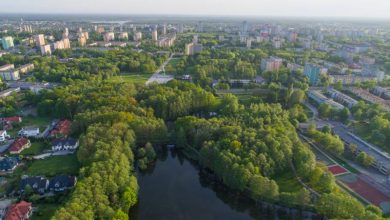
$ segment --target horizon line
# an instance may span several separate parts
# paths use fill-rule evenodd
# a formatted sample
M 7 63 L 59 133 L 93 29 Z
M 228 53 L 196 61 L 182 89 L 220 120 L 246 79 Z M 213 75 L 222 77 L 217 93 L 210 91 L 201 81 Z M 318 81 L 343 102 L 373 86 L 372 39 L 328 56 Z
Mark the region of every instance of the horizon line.
M 316 15 L 311 16 L 283 15 L 245 15 L 235 14 L 231 15 L 227 14 L 219 14 L 215 15 L 207 14 L 184 14 L 180 13 L 176 14 L 166 13 L 160 13 L 162 14 L 154 13 L 150 14 L 146 13 L 111 13 L 97 12 L 93 13 L 85 12 L 86 13 L 78 12 L 74 13 L 70 12 L 53 13 L 49 12 L 4 12 L 0 11 L 0 17 L 5 14 L 8 15 L 68 15 L 79 15 L 90 16 L 94 15 L 107 16 L 137 16 L 170 17 L 203 17 L 226 18 L 232 17 L 239 18 L 296 18 L 300 19 L 305 18 L 318 18 L 335 19 L 358 20 L 390 20 L 390 17 L 368 17 L 346 16 L 328 16 L 324 15 L 314 16 Z

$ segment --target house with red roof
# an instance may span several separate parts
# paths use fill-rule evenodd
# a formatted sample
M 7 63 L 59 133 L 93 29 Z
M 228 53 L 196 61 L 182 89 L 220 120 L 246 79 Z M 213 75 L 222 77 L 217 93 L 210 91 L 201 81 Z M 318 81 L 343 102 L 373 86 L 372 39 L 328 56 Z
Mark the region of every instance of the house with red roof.
M 1 118 L 0 120 L 3 126 L 4 131 L 5 130 L 9 130 L 13 128 L 13 124 L 21 123 L 22 122 L 22 118 L 18 116 L 11 116 L 13 117 L 9 117 Z
M 29 139 L 23 137 L 16 140 L 12 143 L 8 150 L 9 150 L 10 154 L 18 154 L 22 152 L 25 149 L 29 148 L 31 145 L 31 143 Z
M 21 201 L 21 202 L 14 204 L 13 204 L 9 207 L 7 212 L 4 218 L 4 220 L 28 220 L 32 213 L 32 203 L 24 202 L 26 201 Z
M 5 123 L 13 124 L 16 123 L 20 123 L 22 122 L 22 118 L 18 116 L 11 116 L 13 117 L 8 117 L 2 118 L 2 121 Z
M 50 134 L 50 136 L 65 136 L 65 137 L 69 135 L 71 130 L 71 126 L 72 122 L 69 120 L 66 119 L 64 120 L 59 121 L 51 131 Z

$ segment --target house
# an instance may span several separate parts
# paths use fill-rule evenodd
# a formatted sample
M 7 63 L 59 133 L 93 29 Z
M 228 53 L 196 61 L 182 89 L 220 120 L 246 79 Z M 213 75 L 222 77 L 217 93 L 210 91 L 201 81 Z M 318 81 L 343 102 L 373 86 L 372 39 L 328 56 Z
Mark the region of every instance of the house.
M 79 144 L 79 141 L 75 139 L 71 138 L 62 138 L 60 139 L 56 139 L 52 141 L 52 150 L 55 151 L 65 151 L 78 149 L 77 148 Z
M 28 137 L 34 137 L 38 136 L 40 132 L 38 127 L 25 127 L 23 128 L 18 132 L 19 136 Z
M 30 186 L 34 192 L 42 194 L 44 194 L 48 188 L 49 184 L 49 180 L 43 177 L 38 176 L 34 177 L 23 177 L 20 183 L 20 187 L 19 189 L 20 193 L 24 193 L 25 190 L 27 186 Z
M 3 126 L 4 131 L 5 130 L 9 130 L 13 128 L 13 124 L 21 123 L 22 122 L 22 118 L 18 116 L 14 116 L 12 117 L 8 117 L 0 119 L 1 122 Z
M 8 210 L 4 218 L 4 220 L 24 220 L 29 219 L 32 213 L 32 203 L 24 202 L 26 201 L 22 201 L 20 202 L 9 206 Z
M 3 172 L 11 172 L 18 166 L 19 162 L 19 158 L 15 157 L 3 157 L 5 158 L 0 159 L 0 171 Z
M 22 118 L 18 116 L 11 116 L 13 117 L 8 117 L 2 118 L 2 121 L 5 123 L 9 124 L 20 123 L 22 122 Z
M 6 140 L 7 138 L 11 138 L 10 137 L 7 133 L 8 132 L 4 130 L 0 130 L 0 142 L 2 142 Z
M 10 199 L 3 199 L 0 203 L 0 219 L 4 219 L 5 216 L 7 212 L 8 207 L 12 204 L 12 200 Z
M 51 179 L 49 185 L 49 190 L 51 191 L 58 192 L 62 192 L 75 186 L 77 182 L 77 178 L 74 176 L 60 175 Z
M 71 121 L 65 119 L 58 122 L 50 133 L 50 136 L 68 136 L 70 134 L 71 126 Z
M 25 138 L 20 138 L 16 140 L 11 144 L 11 145 L 8 150 L 9 150 L 10 154 L 18 154 L 22 152 L 25 149 L 29 148 L 31 145 L 31 143 L 29 139 Z

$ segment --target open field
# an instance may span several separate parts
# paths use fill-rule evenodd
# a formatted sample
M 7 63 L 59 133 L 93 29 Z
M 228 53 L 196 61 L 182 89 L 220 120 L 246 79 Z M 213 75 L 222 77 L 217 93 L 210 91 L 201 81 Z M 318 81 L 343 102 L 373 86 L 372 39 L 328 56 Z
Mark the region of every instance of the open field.
M 32 143 L 30 148 L 23 150 L 20 155 L 26 156 L 29 155 L 36 155 L 42 153 L 42 151 L 50 149 L 50 144 L 40 141 L 38 142 L 34 142 Z
M 41 175 L 44 176 L 49 177 L 61 174 L 76 175 L 78 174 L 79 169 L 80 165 L 77 159 L 76 155 L 68 155 L 66 156 L 55 156 L 42 160 L 37 160 L 33 161 L 27 170 L 25 174 L 33 176 L 37 176 Z
M 277 183 L 281 192 L 296 192 L 303 188 L 302 187 L 302 186 L 298 181 L 293 175 L 292 173 L 285 173 L 287 174 L 280 175 L 274 178 Z
M 49 219 L 53 216 L 55 212 L 59 207 L 61 205 L 57 204 L 48 204 L 44 203 L 46 204 L 38 204 L 36 207 L 35 205 L 33 206 L 37 208 L 37 212 L 34 213 L 30 219 L 33 220 L 45 220 Z

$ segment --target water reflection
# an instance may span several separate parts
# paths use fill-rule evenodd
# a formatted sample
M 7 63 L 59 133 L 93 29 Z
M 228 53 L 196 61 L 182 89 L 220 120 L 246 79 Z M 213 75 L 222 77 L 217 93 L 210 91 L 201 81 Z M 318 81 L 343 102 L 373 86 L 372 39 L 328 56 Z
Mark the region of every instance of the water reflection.
M 130 218 L 138 220 L 147 220 L 151 219 L 168 220 L 176 219 L 183 220 L 215 220 L 219 219 L 228 220 L 271 219 L 301 219 L 302 214 L 297 211 L 291 212 L 287 209 L 281 208 L 277 212 L 273 206 L 265 204 L 256 204 L 248 198 L 229 191 L 222 185 L 215 181 L 208 175 L 200 171 L 199 167 L 193 162 L 189 160 L 179 151 L 172 149 L 162 148 L 158 154 L 158 160 L 148 170 L 137 173 L 140 187 L 139 198 L 139 202 L 135 207 L 130 210 Z

